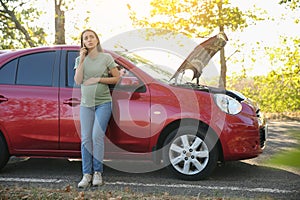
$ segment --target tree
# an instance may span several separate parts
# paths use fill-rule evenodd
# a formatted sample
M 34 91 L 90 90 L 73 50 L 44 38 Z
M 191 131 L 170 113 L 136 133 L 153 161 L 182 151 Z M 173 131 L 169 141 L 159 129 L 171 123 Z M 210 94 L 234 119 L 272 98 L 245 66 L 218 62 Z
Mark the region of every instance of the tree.
M 279 4 L 285 4 L 289 6 L 292 10 L 294 10 L 298 8 L 300 8 L 300 0 L 280 0 Z
M 71 0 L 54 0 L 55 12 L 55 44 L 66 44 L 65 26 L 66 20 L 66 13 L 75 10 L 72 8 L 80 8 L 81 12 L 76 14 L 76 16 L 72 16 L 72 19 L 68 18 L 66 22 L 75 24 L 73 28 L 77 29 L 76 25 L 78 20 L 82 20 L 82 14 L 87 15 L 83 20 L 86 23 L 88 23 L 90 17 L 89 16 L 90 12 L 85 8 L 84 10 L 75 3 L 79 3 L 79 1 Z M 88 2 L 85 0 L 81 0 L 79 4 L 85 4 Z M 76 38 L 77 40 L 77 37 L 69 36 L 73 39 Z M 74 20 L 74 22 L 70 21 Z
M 266 112 L 287 113 L 295 112 L 296 113 L 300 111 L 300 40 L 299 36 L 290 37 L 288 36 L 281 36 L 279 45 L 264 47 L 266 54 L 269 58 L 271 66 L 277 66 L 265 76 L 257 76 L 250 80 L 244 77 L 230 77 L 232 78 L 230 87 L 234 90 L 239 90 L 247 96 L 256 101 L 260 104 L 262 110 Z M 280 4 L 288 5 L 289 14 L 285 16 L 290 18 L 290 12 L 297 12 L 296 9 L 300 7 L 299 0 L 280 1 Z M 295 23 L 297 24 L 299 20 L 296 15 Z M 256 91 L 252 89 L 256 87 Z
M 55 6 L 55 44 L 65 44 L 65 13 L 62 7 L 65 7 L 66 5 L 65 1 L 63 0 L 54 0 Z
M 293 11 L 296 12 L 298 11 L 299 13 L 300 5 L 300 0 L 282 0 L 278 3 L 282 5 L 287 5 L 286 9 L 290 9 L 293 13 Z M 298 17 L 296 20 L 295 18 L 295 23 L 298 24 L 300 23 L 300 19 Z M 290 13 L 286 14 L 286 15 L 290 15 L 288 14 Z
M 299 64 L 300 56 L 299 50 L 300 44 L 300 38 L 290 39 L 284 38 L 280 47 L 274 48 L 269 48 L 265 50 L 269 53 L 271 61 L 275 63 L 281 62 L 284 66 L 280 68 L 271 72 L 268 76 L 273 82 L 275 87 L 273 91 L 269 91 L 274 93 L 278 96 L 276 99 L 276 104 L 277 109 L 281 109 L 284 111 L 300 111 L 300 62 Z
M 150 4 L 153 8 L 150 12 L 150 16 L 146 17 L 138 18 L 136 12 L 132 10 L 130 5 L 128 4 L 129 14 L 134 26 L 156 28 L 169 30 L 182 33 L 190 37 L 203 37 L 217 30 L 221 32 L 226 32 L 227 30 L 234 31 L 238 29 L 242 29 L 248 26 L 248 20 L 263 20 L 249 11 L 244 13 L 237 7 L 232 6 L 229 2 L 229 0 L 208 0 L 204 1 L 194 0 L 167 0 L 163 1 L 157 0 L 152 0 Z M 219 84 L 220 87 L 226 87 L 226 74 L 227 68 L 224 47 L 220 52 L 221 72 Z
M 2 49 L 11 49 L 18 48 L 33 47 L 45 43 L 45 33 L 43 28 L 33 25 L 34 20 L 38 18 L 42 14 L 38 10 L 31 5 L 29 1 L 11 0 L 0 0 L 1 7 L 0 8 L 0 28 L 1 26 L 0 32 L 2 36 L 1 41 L 2 41 L 0 45 Z
M 239 91 L 251 99 L 259 103 L 261 109 L 265 112 L 273 113 L 296 112 L 300 112 L 300 62 L 299 64 L 300 56 L 300 38 L 295 38 L 281 37 L 281 43 L 277 46 L 265 47 L 265 50 L 270 59 L 272 66 L 280 66 L 275 68 L 266 75 L 253 77 L 253 78 L 239 76 L 235 77 L 230 77 L 230 81 L 229 88 L 233 90 Z

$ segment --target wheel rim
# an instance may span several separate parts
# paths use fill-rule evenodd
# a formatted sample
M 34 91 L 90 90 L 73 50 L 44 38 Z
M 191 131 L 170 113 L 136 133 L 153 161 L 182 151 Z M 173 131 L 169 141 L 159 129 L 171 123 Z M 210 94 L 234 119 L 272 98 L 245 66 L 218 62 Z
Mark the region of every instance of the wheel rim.
M 169 157 L 171 165 L 179 172 L 186 175 L 192 175 L 196 174 L 200 172 L 206 167 L 209 160 L 209 150 L 207 146 L 204 141 L 200 138 L 196 136 L 192 135 L 182 135 L 174 140 L 171 144 L 169 150 Z

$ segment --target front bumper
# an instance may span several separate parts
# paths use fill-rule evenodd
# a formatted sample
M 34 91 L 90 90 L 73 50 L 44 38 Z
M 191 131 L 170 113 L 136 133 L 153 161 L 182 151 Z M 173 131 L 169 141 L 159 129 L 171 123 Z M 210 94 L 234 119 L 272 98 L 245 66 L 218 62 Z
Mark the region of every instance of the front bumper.
M 268 135 L 268 126 L 266 120 L 259 111 L 258 111 L 256 116 L 242 116 L 235 118 L 234 123 L 227 123 L 226 127 L 222 130 L 226 130 L 221 137 L 221 142 L 223 147 L 223 151 L 224 161 L 235 160 L 239 160 L 252 158 L 256 157 L 263 152 L 266 142 Z

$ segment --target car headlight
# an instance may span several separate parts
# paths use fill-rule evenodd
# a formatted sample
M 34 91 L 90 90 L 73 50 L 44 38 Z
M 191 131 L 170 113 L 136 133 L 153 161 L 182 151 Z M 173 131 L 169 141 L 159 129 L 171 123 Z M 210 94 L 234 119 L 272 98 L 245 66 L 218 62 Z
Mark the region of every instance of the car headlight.
M 242 109 L 242 106 L 240 102 L 233 98 L 227 95 L 223 94 L 214 94 L 214 98 L 215 102 L 217 105 L 223 112 L 234 115 L 239 113 Z

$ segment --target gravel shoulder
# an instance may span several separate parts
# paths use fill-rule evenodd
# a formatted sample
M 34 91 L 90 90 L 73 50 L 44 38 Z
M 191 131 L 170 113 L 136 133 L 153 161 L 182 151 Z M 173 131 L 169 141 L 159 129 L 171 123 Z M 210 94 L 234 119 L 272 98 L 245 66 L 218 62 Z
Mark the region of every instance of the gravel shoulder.
M 273 167 L 281 169 L 300 175 L 300 169 L 296 168 L 288 167 L 283 165 L 281 166 L 276 166 L 267 164 L 270 159 L 274 156 L 293 149 L 300 147 L 300 121 L 293 120 L 295 121 L 268 121 L 268 128 L 269 134 L 267 140 L 266 146 L 263 153 L 256 158 L 242 161 L 249 164 L 264 166 Z M 297 134 L 298 138 L 294 136 Z

